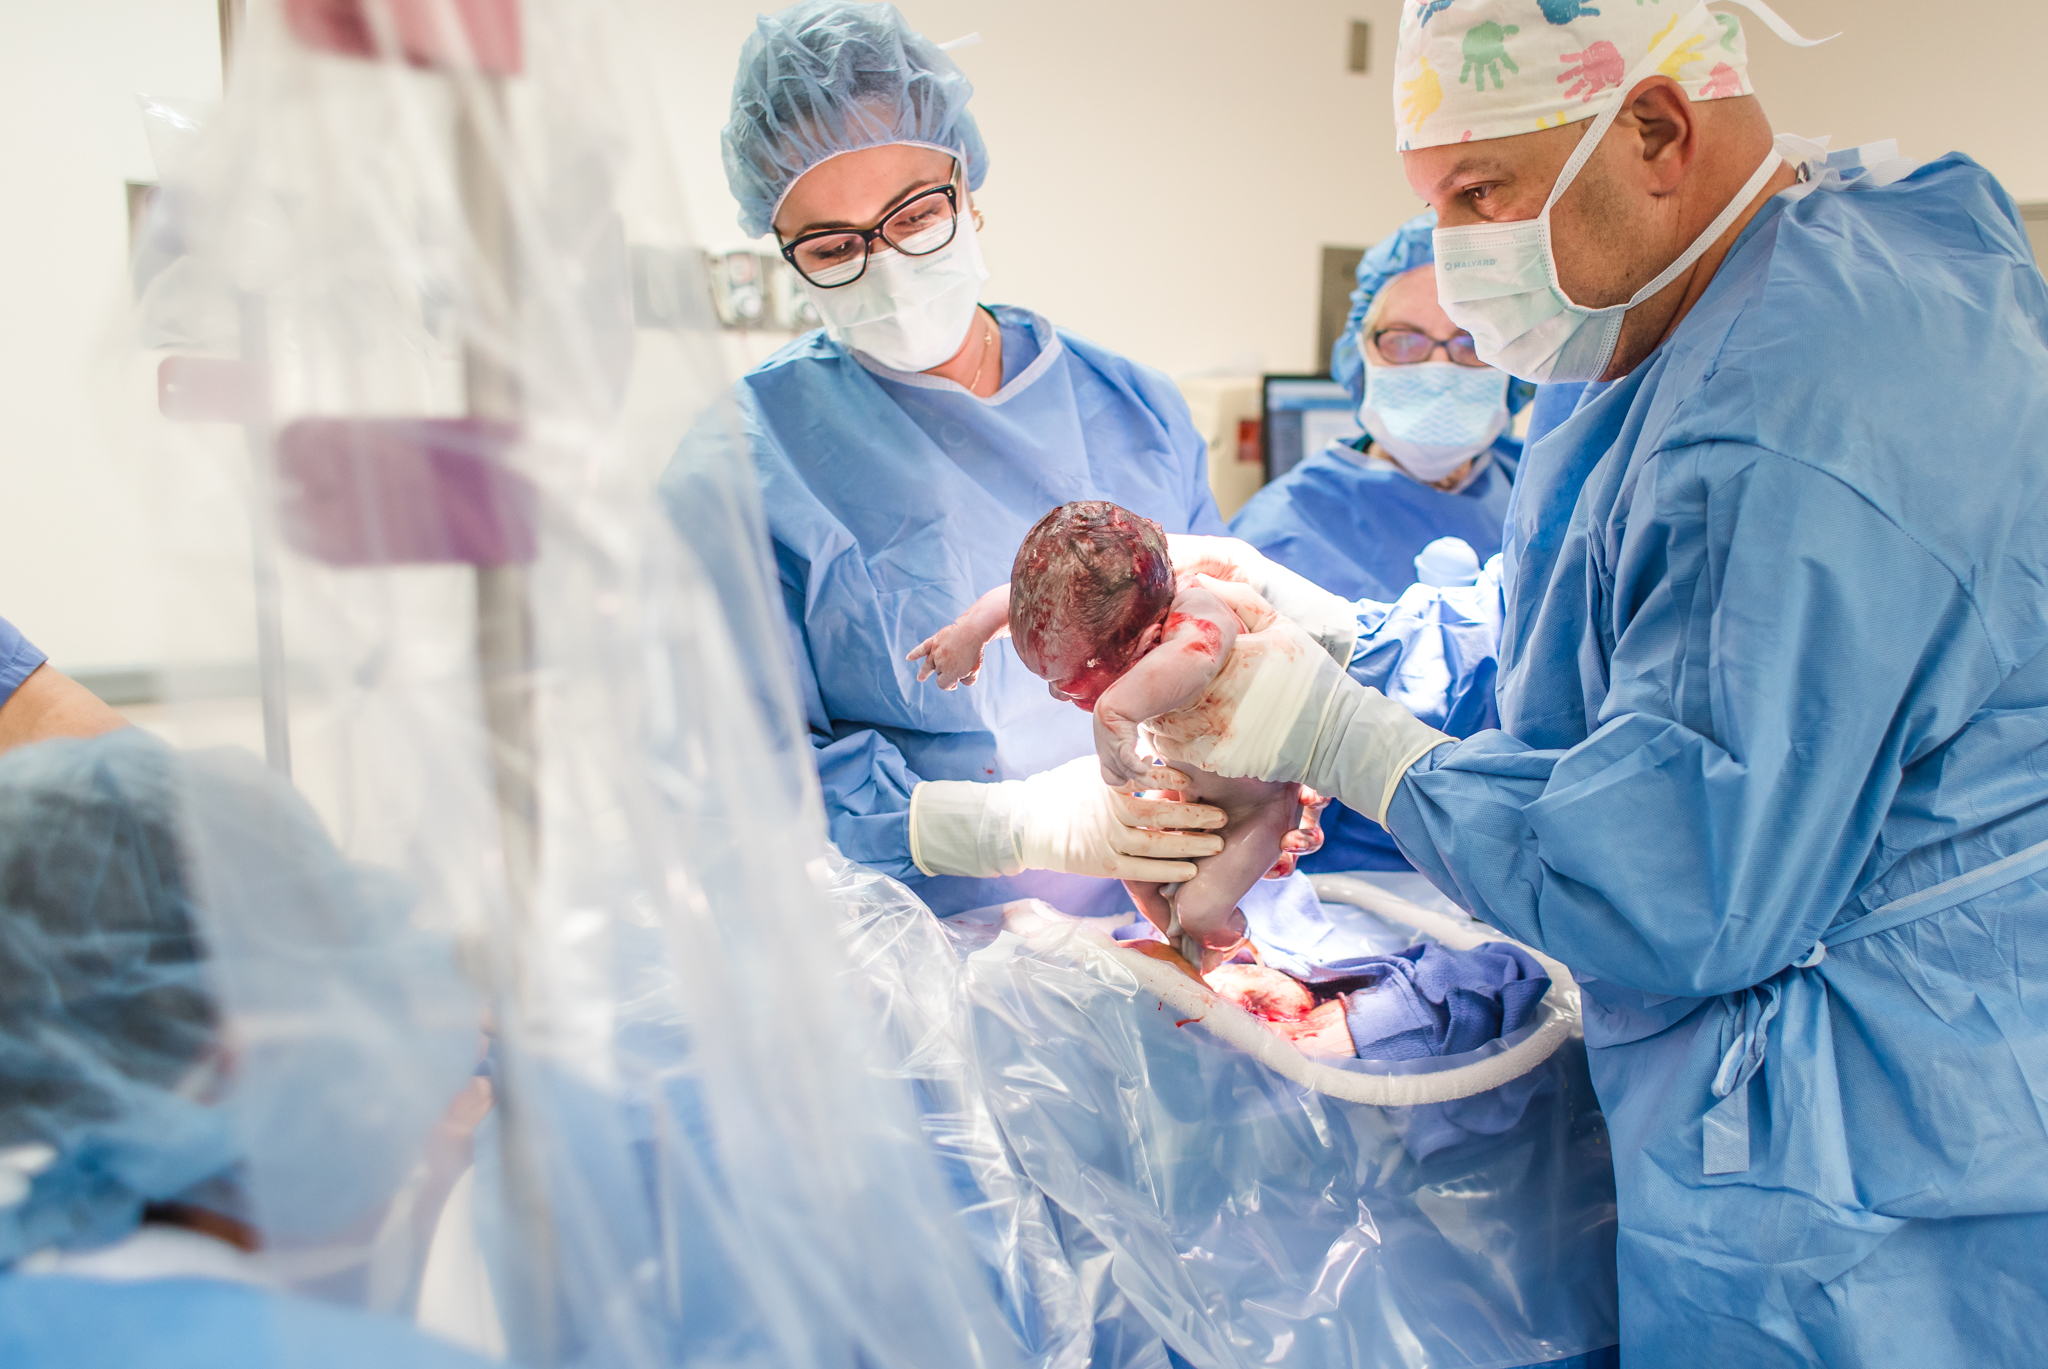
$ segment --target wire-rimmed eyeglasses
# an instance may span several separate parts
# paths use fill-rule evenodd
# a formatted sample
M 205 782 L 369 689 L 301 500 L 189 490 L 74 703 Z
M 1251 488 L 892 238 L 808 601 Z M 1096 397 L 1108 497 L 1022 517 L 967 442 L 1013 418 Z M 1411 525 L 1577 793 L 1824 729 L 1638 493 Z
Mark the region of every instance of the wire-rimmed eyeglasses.
M 1392 326 L 1374 331 L 1369 337 L 1385 362 L 1394 366 L 1418 364 L 1431 359 L 1439 347 L 1443 348 L 1448 359 L 1455 364 L 1468 367 L 1482 367 L 1486 365 L 1478 356 L 1474 340 L 1468 332 L 1460 331 L 1448 339 L 1437 339 L 1418 329 L 1405 326 Z

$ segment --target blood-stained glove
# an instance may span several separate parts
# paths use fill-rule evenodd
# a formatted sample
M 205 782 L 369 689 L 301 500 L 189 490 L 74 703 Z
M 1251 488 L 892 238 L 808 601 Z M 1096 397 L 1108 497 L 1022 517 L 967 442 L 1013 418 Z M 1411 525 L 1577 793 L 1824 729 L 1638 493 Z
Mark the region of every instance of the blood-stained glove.
M 1452 738 L 1423 723 L 1377 690 L 1357 684 L 1304 627 L 1275 611 L 1245 585 L 1208 581 L 1250 630 L 1240 634 L 1206 693 L 1193 703 L 1145 724 L 1152 746 L 1168 760 L 1180 760 L 1222 776 L 1304 783 L 1383 823 L 1395 786 L 1416 760 Z
M 1176 575 L 1199 574 L 1249 587 L 1274 610 L 1304 627 L 1339 666 L 1348 666 L 1360 630 L 1356 605 L 1268 558 L 1242 539 L 1188 534 L 1169 534 L 1168 541 Z

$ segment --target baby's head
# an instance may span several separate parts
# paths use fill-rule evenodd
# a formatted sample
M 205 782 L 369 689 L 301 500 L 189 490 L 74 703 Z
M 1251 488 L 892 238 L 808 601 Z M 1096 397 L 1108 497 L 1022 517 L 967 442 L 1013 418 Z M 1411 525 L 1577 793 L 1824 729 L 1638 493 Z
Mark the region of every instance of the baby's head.
M 1010 587 L 1010 626 L 1018 657 L 1029 670 L 1050 682 L 1052 694 L 1091 711 L 1101 694 L 1158 642 L 1177 590 L 1166 536 L 1155 523 L 1105 500 L 1066 503 L 1045 516 L 1027 534 L 1014 562 Z

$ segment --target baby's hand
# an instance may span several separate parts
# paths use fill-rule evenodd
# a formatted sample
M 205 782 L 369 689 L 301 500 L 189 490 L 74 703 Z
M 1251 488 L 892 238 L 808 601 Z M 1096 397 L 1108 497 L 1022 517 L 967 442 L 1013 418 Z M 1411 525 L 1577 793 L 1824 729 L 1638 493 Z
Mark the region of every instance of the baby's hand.
M 935 677 L 940 689 L 951 690 L 962 684 L 974 685 L 983 661 L 985 640 L 956 621 L 927 639 L 907 656 L 907 660 L 920 662 L 918 682 Z

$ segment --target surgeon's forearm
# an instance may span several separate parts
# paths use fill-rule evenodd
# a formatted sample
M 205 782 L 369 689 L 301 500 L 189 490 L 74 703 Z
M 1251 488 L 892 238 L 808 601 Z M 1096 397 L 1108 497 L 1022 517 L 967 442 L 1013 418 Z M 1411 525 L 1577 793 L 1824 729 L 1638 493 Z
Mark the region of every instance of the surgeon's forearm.
M 918 872 L 927 876 L 950 875 L 984 878 L 1017 873 L 1023 868 L 1015 849 L 1013 810 L 1021 782 L 1003 784 L 962 781 L 924 781 L 913 790 L 908 814 L 907 833 L 911 858 Z
M 0 707 L 0 752 L 51 738 L 97 736 L 128 725 L 122 716 L 81 685 L 46 664 L 38 667 Z

